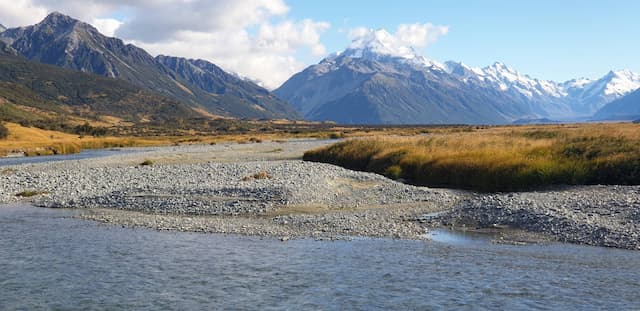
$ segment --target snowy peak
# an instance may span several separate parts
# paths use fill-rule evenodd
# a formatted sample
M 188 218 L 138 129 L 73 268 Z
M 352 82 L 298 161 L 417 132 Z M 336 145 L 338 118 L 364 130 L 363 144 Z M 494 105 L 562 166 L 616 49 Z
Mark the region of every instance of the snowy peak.
M 565 96 L 563 89 L 555 82 L 539 80 L 520 73 L 516 70 L 500 62 L 497 62 L 489 66 L 482 68 L 473 68 L 462 63 L 448 62 L 445 65 L 449 73 L 468 83 L 474 83 L 486 87 L 492 88 L 504 92 L 511 92 L 527 98 L 555 98 Z
M 0 32 L 2 32 L 6 30 L 7 29 L 4 25 L 0 24 Z
M 604 86 L 603 93 L 606 96 L 612 96 L 619 97 L 627 94 L 640 88 L 640 75 L 637 74 L 628 70 L 621 70 L 617 71 L 610 71 L 602 80 L 607 82 Z
M 407 59 L 414 59 L 419 57 L 414 49 L 401 43 L 384 29 L 380 29 L 376 30 L 370 30 L 365 34 L 353 40 L 347 49 L 343 54 L 353 58 L 377 58 L 381 56 L 395 57 Z
M 381 61 L 394 61 L 418 66 L 441 71 L 445 70 L 444 65 L 420 55 L 411 47 L 405 44 L 383 29 L 375 30 L 371 29 L 354 39 L 346 50 L 331 56 L 325 60 L 331 61 L 339 57 L 343 57 Z
M 502 77 L 506 79 L 516 81 L 521 76 L 518 71 L 508 66 L 501 62 L 495 62 L 495 63 L 482 69 L 483 72 L 494 76 Z

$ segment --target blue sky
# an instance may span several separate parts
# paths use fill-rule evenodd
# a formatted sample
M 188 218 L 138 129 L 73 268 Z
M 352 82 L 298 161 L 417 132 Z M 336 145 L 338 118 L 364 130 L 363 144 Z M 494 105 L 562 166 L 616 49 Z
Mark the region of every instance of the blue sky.
M 453 60 L 462 61 L 473 66 L 485 66 L 499 60 L 533 77 L 561 81 L 579 77 L 599 77 L 612 69 L 630 69 L 639 73 L 640 23 L 640 1 L 545 1 L 507 1 L 495 0 L 473 1 L 366 1 L 362 0 L 320 1 L 291 0 L 287 2 L 291 9 L 289 15 L 297 19 L 310 18 L 331 23 L 332 27 L 323 34 L 321 41 L 329 51 L 341 50 L 350 42 L 341 30 L 363 26 L 371 28 L 383 28 L 391 32 L 400 24 L 429 22 L 438 25 L 449 26 L 449 33 L 421 51 L 429 57 L 439 61 Z
M 421 54 L 441 62 L 449 60 L 461 61 L 477 68 L 500 61 L 530 76 L 559 82 L 580 77 L 599 78 L 610 70 L 625 69 L 640 72 L 638 57 L 640 28 L 640 0 L 584 0 L 533 0 L 529 1 L 485 0 L 480 1 L 410 0 L 383 1 L 369 0 L 162 0 L 22 0 L 17 1 L 0 1 L 0 23 L 13 27 L 37 23 L 50 12 L 57 11 L 90 23 L 109 36 L 115 36 L 145 49 L 153 55 L 161 54 L 208 60 L 226 69 L 261 82 L 265 87 L 275 88 L 295 73 L 320 60 L 329 53 L 342 50 L 349 46 L 349 31 L 361 27 L 376 29 L 382 28 L 393 34 L 401 24 L 413 24 L 424 27 L 426 23 L 448 27 L 448 32 L 429 44 L 418 48 Z

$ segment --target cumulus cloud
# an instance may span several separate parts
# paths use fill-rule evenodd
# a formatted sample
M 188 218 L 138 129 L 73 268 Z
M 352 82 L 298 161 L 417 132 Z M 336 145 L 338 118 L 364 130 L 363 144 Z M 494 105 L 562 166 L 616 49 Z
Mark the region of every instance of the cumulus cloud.
M 90 23 L 94 26 L 103 34 L 107 36 L 113 37 L 115 35 L 115 31 L 120 28 L 120 27 L 123 23 L 120 21 L 115 19 L 109 18 L 96 18 Z
M 14 27 L 36 23 L 44 18 L 48 11 L 46 7 L 34 3 L 30 0 L 13 0 L 11 1 L 0 1 L 0 23 L 9 28 Z
M 410 46 L 418 48 L 424 48 L 431 44 L 436 42 L 440 37 L 447 34 L 449 30 L 448 26 L 439 26 L 428 23 L 417 23 L 413 24 L 400 24 L 394 34 L 390 34 L 390 36 L 387 40 L 397 46 Z M 350 39 L 355 41 L 371 35 L 376 30 L 364 27 L 359 27 L 350 29 L 348 35 Z
M 283 0 L 215 0 L 114 0 L 110 1 L 92 0 L 14 0 L 9 3 L 0 1 L 0 22 L 8 26 L 17 26 L 37 23 L 50 11 L 59 11 L 92 24 L 106 35 L 118 37 L 144 48 L 154 55 L 161 54 L 209 60 L 226 69 L 262 82 L 267 88 L 275 88 L 296 72 L 304 68 L 305 64 L 299 60 L 300 54 L 316 57 L 326 54 L 326 49 L 320 40 L 321 34 L 330 27 L 329 23 L 310 20 L 293 20 L 288 17 L 289 8 Z
M 398 26 L 395 36 L 399 41 L 411 46 L 418 47 L 425 47 L 429 44 L 436 42 L 439 37 L 447 34 L 449 30 L 447 26 L 437 26 L 430 23 L 421 24 L 417 23 L 415 24 L 402 24 Z

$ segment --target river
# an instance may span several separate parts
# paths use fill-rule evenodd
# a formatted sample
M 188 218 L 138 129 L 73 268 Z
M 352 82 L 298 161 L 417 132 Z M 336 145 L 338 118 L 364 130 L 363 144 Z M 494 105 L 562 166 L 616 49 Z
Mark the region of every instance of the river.
M 78 160 L 122 154 L 144 150 L 141 148 L 124 148 L 122 149 L 92 149 L 84 150 L 79 153 L 72 154 L 26 157 L 0 157 L 0 167 L 4 166 L 24 164 L 29 164 L 50 162 L 70 160 Z
M 358 238 L 347 241 L 318 241 L 306 239 L 283 242 L 276 239 L 227 235 L 169 232 L 125 228 L 76 219 L 71 216 L 79 211 L 44 209 L 22 205 L 0 206 L 0 310 L 169 310 L 254 309 L 331 310 L 354 309 L 372 310 L 403 309 L 533 309 L 639 309 L 640 303 L 640 252 L 562 244 L 524 246 L 496 245 L 483 238 L 451 235 L 440 231 L 437 241 L 418 241 Z

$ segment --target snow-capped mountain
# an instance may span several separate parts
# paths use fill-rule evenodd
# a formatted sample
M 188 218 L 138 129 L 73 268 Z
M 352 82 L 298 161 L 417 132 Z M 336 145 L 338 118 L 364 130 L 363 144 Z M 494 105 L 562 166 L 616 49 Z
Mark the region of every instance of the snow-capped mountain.
M 448 72 L 468 83 L 474 83 L 495 89 L 531 102 L 532 108 L 543 116 L 561 119 L 571 119 L 589 117 L 608 103 L 620 98 L 640 88 L 640 75 L 627 70 L 611 71 L 603 77 L 597 80 L 583 78 L 570 80 L 562 83 L 532 78 L 499 62 L 485 68 L 472 68 L 461 63 L 447 62 L 446 67 Z
M 611 71 L 601 78 L 593 81 L 586 79 L 568 81 L 563 84 L 568 95 L 569 103 L 577 114 L 592 115 L 607 104 L 621 98 L 634 91 L 640 88 L 640 75 L 627 70 L 620 70 L 618 71 Z
M 0 32 L 2 32 L 6 30 L 7 29 L 4 25 L 0 24 Z
M 295 106 L 305 117 L 315 120 L 333 119 L 340 122 L 357 123 L 367 122 L 384 123 L 506 123 L 521 119 L 537 119 L 570 120 L 587 119 L 606 104 L 640 88 L 640 80 L 638 75 L 629 71 L 613 71 L 598 80 L 576 79 L 561 83 L 533 78 L 499 62 L 483 68 L 474 68 L 463 63 L 450 61 L 443 64 L 420 55 L 411 47 L 403 45 L 393 36 L 383 30 L 376 30 L 356 39 L 343 51 L 330 56 L 290 78 L 275 93 Z
M 593 118 L 597 120 L 640 120 L 640 89 L 639 89 L 606 105 L 595 114 Z
M 437 70 L 442 70 L 446 69 L 443 65 L 418 54 L 412 47 L 404 45 L 397 41 L 393 36 L 383 29 L 378 29 L 356 39 L 352 41 L 348 48 L 344 51 L 338 54 L 344 57 L 369 59 L 370 60 L 392 60 L 420 66 L 425 66 Z
M 467 83 L 455 76 L 448 73 L 445 66 L 419 55 L 411 48 L 400 44 L 384 30 L 378 30 L 353 41 L 347 49 L 331 56 L 295 75 L 274 92 L 291 103 L 306 117 L 313 120 L 332 120 L 344 123 L 506 123 L 522 116 L 535 116 L 534 112 L 528 107 L 519 103 L 510 103 L 507 97 L 500 93 L 493 94 L 480 87 Z

